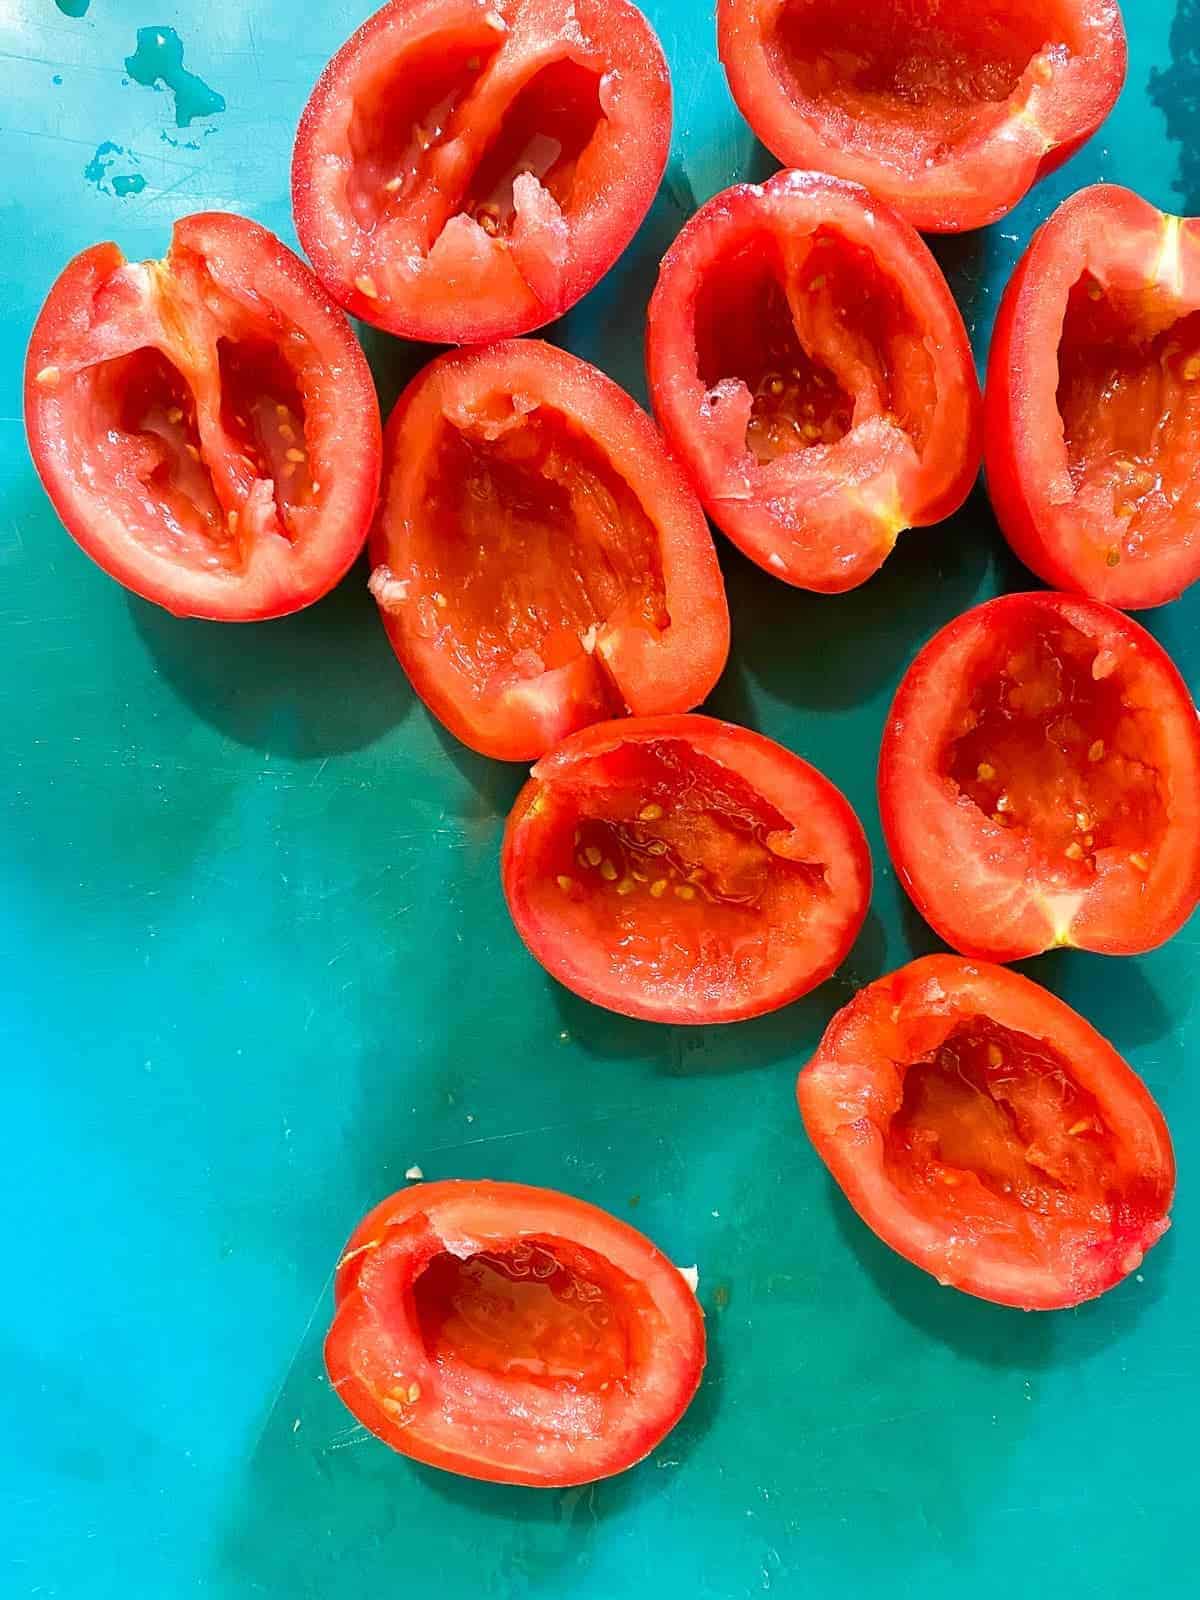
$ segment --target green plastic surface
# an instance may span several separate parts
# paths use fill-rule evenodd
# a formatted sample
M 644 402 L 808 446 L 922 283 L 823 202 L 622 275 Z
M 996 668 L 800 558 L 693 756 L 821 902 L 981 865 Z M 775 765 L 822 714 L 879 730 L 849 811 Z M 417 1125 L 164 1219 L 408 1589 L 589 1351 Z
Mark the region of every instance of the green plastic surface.
M 367 11 L 363 0 L 3 1 L 0 8 L 0 148 L 4 158 L 0 560 L 4 761 L 0 975 L 6 1084 L 0 1593 L 91 1600 L 551 1597 L 737 1600 L 771 1591 L 802 1597 L 1190 1596 L 1197 1593 L 1194 1520 L 1200 1307 L 1200 1089 L 1194 1065 L 1196 925 L 1155 956 L 1122 962 L 1061 953 L 1026 968 L 1092 1019 L 1145 1075 L 1172 1123 L 1182 1177 L 1174 1229 L 1137 1276 L 1078 1313 L 1024 1316 L 945 1291 L 885 1250 L 852 1216 L 803 1137 L 792 1082 L 832 1012 L 860 984 L 936 945 L 898 889 L 879 838 L 872 769 L 885 709 L 905 664 L 939 624 L 998 589 L 1033 586 L 1000 541 L 981 491 L 949 525 L 904 537 L 881 576 L 840 600 L 792 592 L 722 547 L 734 616 L 735 656 L 709 709 L 759 728 L 813 760 L 845 789 L 869 829 L 879 879 L 870 923 L 840 977 L 782 1015 L 725 1031 L 655 1029 L 593 1010 L 551 984 L 510 929 L 497 881 L 497 843 L 522 773 L 471 756 L 432 725 L 392 659 L 360 569 L 307 615 L 248 628 L 180 622 L 124 593 L 76 550 L 45 502 L 25 453 L 19 407 L 23 346 L 45 290 L 70 255 L 112 236 L 133 256 L 161 254 L 173 217 L 209 207 L 238 208 L 292 239 L 286 179 L 295 121 L 322 63 Z M 679 1428 L 641 1469 L 593 1489 L 540 1493 L 483 1486 L 410 1466 L 352 1424 L 321 1373 L 331 1268 L 349 1228 L 416 1163 L 429 1175 L 519 1179 L 579 1193 L 639 1225 L 681 1264 L 699 1263 L 712 1352 L 703 1391 Z M 982 356 L 1000 288 L 1033 228 L 1068 191 L 1102 177 L 1128 183 L 1168 209 L 1200 211 L 1200 5 L 1130 0 L 1131 79 L 1112 120 L 1086 151 L 994 229 L 937 245 Z M 658 257 L 694 205 L 728 183 L 772 168 L 727 97 L 707 0 L 646 0 L 675 71 L 675 154 L 653 214 L 621 264 L 552 335 L 644 396 L 639 342 Z M 1200 591 L 1147 619 L 1194 685 L 1200 668 Z M 375 335 L 367 343 L 387 405 L 420 354 Z

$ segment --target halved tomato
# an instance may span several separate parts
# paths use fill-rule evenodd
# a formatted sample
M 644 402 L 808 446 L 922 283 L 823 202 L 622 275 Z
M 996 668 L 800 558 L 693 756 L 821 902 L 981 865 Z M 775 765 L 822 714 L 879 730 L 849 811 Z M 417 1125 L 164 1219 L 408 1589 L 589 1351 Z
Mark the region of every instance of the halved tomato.
M 605 274 L 630 241 L 654 198 L 665 166 L 671 135 L 671 84 L 660 45 L 644 16 L 627 0 L 393 0 L 361 27 L 327 66 L 300 123 L 293 168 L 293 197 L 298 235 L 330 293 L 357 316 L 397 335 L 445 343 L 479 343 L 529 332 L 565 312 Z
M 975 608 L 943 628 L 920 653 L 899 687 L 885 731 L 878 774 L 884 834 L 899 876 L 924 918 L 963 955 L 1009 962 L 1064 944 L 1116 956 L 1138 953 L 1162 944 L 1182 926 L 1200 899 L 1200 724 L 1187 688 L 1161 646 L 1130 618 L 1097 602 L 1042 592 L 1005 596 Z
M 602 1210 L 561 1193 L 512 1183 L 450 1181 L 416 1185 L 382 1202 L 357 1227 L 339 1263 L 335 1287 L 336 1310 L 324 1352 L 333 1387 L 357 1419 L 393 1449 L 418 1461 L 472 1478 L 542 1487 L 566 1487 L 611 1476 L 643 1460 L 677 1423 L 698 1389 L 705 1361 L 705 1323 L 694 1293 L 682 1274 L 641 1234 Z
M 992 343 L 986 399 L 986 462 L 989 492 L 1002 527 L 1017 555 L 1046 582 L 1127 608 L 1151 607 L 1173 599 L 1200 577 L 1200 220 L 1168 216 L 1126 189 L 1100 184 L 1075 194 L 1039 229 L 1005 293 Z
M 718 0 L 719 49 L 734 98 L 756 134 L 785 165 L 825 170 L 861 183 L 923 231 L 946 232 L 983 227 L 1008 213 L 1035 183 L 1077 151 L 1105 120 L 1120 94 L 1127 67 L 1127 43 L 1117 0 Z
M 270 232 L 241 217 L 214 212 L 178 221 L 168 255 L 162 262 L 128 263 L 114 243 L 94 246 L 64 269 L 38 318 L 29 350 L 25 390 L 26 421 L 34 462 L 61 519 L 86 553 L 125 587 L 179 615 L 243 622 L 290 613 L 318 599 L 339 581 L 361 550 L 373 511 L 380 474 L 380 417 L 370 372 L 348 324 L 305 265 Z
M 919 960 L 861 990 L 833 1020 L 797 1085 L 800 1112 L 815 1147 L 858 1214 L 890 1247 L 941 1282 L 990 1301 L 1032 1310 L 1070 1307 L 1103 1293 L 1141 1265 L 1145 1254 L 1168 1230 L 1176 1167 L 1167 1125 L 1144 1083 L 1091 1025 L 1054 995 L 1010 970 L 942 955 Z
M 700 507 L 647 417 L 626 393 L 590 364 L 536 340 L 445 354 L 422 371 L 404 393 L 386 430 L 384 495 L 371 543 L 372 587 L 397 656 L 430 709 L 464 744 L 499 759 L 533 760 L 574 730 L 621 713 L 654 714 L 688 709 L 705 699 L 724 667 L 729 647 L 729 616 L 712 537 Z
M 935 524 L 960 506 L 977 476 L 981 456 L 979 387 L 963 320 L 933 257 L 909 224 L 857 186 L 816 173 L 779 173 L 763 186 L 738 185 L 709 201 L 687 224 L 665 257 L 649 310 L 647 356 L 653 406 L 669 442 L 687 468 L 714 520 L 753 561 L 792 584 L 821 592 L 841 592 L 862 583 L 881 566 L 903 528 Z
M 779 745 L 749 730 L 698 715 L 612 722 L 580 732 L 539 762 L 511 812 L 502 855 L 503 888 L 518 932 L 538 960 L 559 981 L 586 999 L 614 1011 L 654 1021 L 697 1024 L 734 1022 L 779 1008 L 817 987 L 841 965 L 863 925 L 870 897 L 871 862 L 863 830 L 845 797 L 815 768 Z

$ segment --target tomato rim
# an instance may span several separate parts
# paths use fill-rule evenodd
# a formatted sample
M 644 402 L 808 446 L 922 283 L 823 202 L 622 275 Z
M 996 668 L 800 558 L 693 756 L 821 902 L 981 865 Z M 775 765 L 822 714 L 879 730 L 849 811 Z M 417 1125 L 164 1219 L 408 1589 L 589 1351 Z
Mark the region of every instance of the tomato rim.
M 1074 21 L 1081 48 L 1062 59 L 1063 46 L 1035 49 L 1006 101 L 982 102 L 988 109 L 970 120 L 968 137 L 936 138 L 932 124 L 925 139 L 919 114 L 901 117 L 897 125 L 909 135 L 907 149 L 888 133 L 888 118 L 871 118 L 869 98 L 858 97 L 856 114 L 804 94 L 782 80 L 776 31 L 787 0 L 718 0 L 718 49 L 733 98 L 754 132 L 784 166 L 828 171 L 858 183 L 895 208 L 922 232 L 949 233 L 981 228 L 1005 217 L 1036 184 L 1079 150 L 1103 124 L 1119 97 L 1128 68 L 1128 45 L 1117 0 L 1063 0 L 1058 9 Z M 871 148 L 871 137 L 883 138 L 883 148 Z
M 447 345 L 485 343 L 529 333 L 564 314 L 606 274 L 631 241 L 657 194 L 669 151 L 672 112 L 670 76 L 660 43 L 645 16 L 628 0 L 392 0 L 362 24 L 326 65 L 302 114 L 293 155 L 292 196 L 297 232 L 318 276 L 335 299 L 352 315 L 398 336 Z M 394 268 L 376 259 L 361 242 L 373 234 L 360 227 L 338 185 L 351 166 L 342 153 L 353 114 L 356 83 L 385 77 L 407 53 L 429 57 L 439 74 L 458 61 L 476 79 L 488 113 L 500 120 L 478 133 L 468 113 L 477 93 L 470 90 L 446 106 L 448 138 L 423 145 L 416 167 L 431 149 L 439 171 L 430 197 L 428 180 L 411 219 L 418 235 L 403 238 L 394 259 L 427 259 L 448 221 L 455 220 L 455 242 L 435 306 L 388 285 Z M 438 180 L 470 192 L 470 185 L 524 91 L 562 62 L 593 78 L 598 129 L 613 130 L 614 147 L 580 207 L 563 208 L 539 178 L 503 202 L 521 222 L 501 256 L 476 218 L 440 205 Z M 406 186 L 392 202 L 393 215 L 411 196 Z M 470 292 L 462 284 L 473 272 L 480 280 Z M 422 242 L 440 218 L 434 237 Z
M 999 597 L 976 607 L 946 625 L 921 649 L 898 688 L 885 728 L 879 762 L 879 805 L 885 840 L 898 877 L 920 914 L 941 938 L 966 957 L 997 962 L 1015 961 L 1066 945 L 1109 955 L 1137 955 L 1165 943 L 1184 925 L 1200 898 L 1200 722 L 1186 685 L 1161 645 L 1132 619 L 1111 607 L 1080 597 L 1040 591 Z M 1163 833 L 1151 859 L 1103 860 L 1091 885 L 1081 877 L 1084 864 L 1064 861 L 1053 876 L 1038 867 L 1037 850 L 1016 830 L 1005 831 L 932 763 L 929 752 L 941 753 L 972 664 L 997 641 L 1028 639 L 1039 625 L 1075 630 L 1096 648 L 1097 682 L 1120 671 L 1137 692 L 1130 709 L 1148 710 L 1161 743 L 1154 766 L 1163 780 Z M 990 892 L 984 897 L 965 876 L 967 863 Z M 1102 744 L 1088 748 L 1088 760 L 1108 760 Z
M 646 415 L 623 390 L 598 369 L 552 345 L 525 339 L 443 354 L 421 371 L 401 396 L 385 432 L 383 493 L 369 545 L 374 592 L 394 651 L 413 686 L 435 717 L 469 748 L 501 760 L 535 760 L 576 729 L 626 708 L 635 715 L 689 710 L 709 694 L 727 663 L 730 639 L 729 613 L 713 540 L 698 501 Z M 512 663 L 519 652 L 512 644 L 503 666 L 475 688 L 467 670 L 445 649 L 442 631 L 426 637 L 429 583 L 415 557 L 425 530 L 432 442 L 450 433 L 492 428 L 490 408 L 499 402 L 512 413 L 495 426 L 522 426 L 526 416 L 563 418 L 570 440 L 578 436 L 630 494 L 656 541 L 667 626 L 645 623 L 640 613 L 622 616 L 623 598 L 607 616 L 595 615 L 564 660 L 519 673 Z M 464 582 L 435 590 L 444 602 L 434 614 L 440 630 L 467 618 Z
M 451 1180 L 414 1185 L 382 1202 L 363 1219 L 344 1248 L 335 1277 L 335 1312 L 324 1350 L 330 1383 L 358 1421 L 395 1450 L 426 1465 L 485 1481 L 558 1489 L 596 1481 L 632 1467 L 649 1455 L 682 1417 L 700 1385 L 706 1354 L 703 1312 L 684 1275 L 644 1235 L 598 1207 L 559 1192 L 513 1183 Z M 569 1261 L 575 1253 L 611 1272 L 617 1303 L 628 1302 L 627 1374 L 599 1392 L 578 1393 L 484 1371 L 468 1363 L 441 1361 L 428 1349 L 412 1289 L 435 1258 L 449 1256 L 463 1262 L 489 1251 L 504 1254 L 523 1241 L 534 1241 Z
M 1100 1295 L 1140 1267 L 1145 1255 L 1167 1230 L 1175 1183 L 1175 1161 L 1168 1128 L 1146 1085 L 1114 1048 L 1075 1010 L 1036 983 L 1008 969 L 946 955 L 931 955 L 913 962 L 865 988 L 833 1019 L 816 1053 L 797 1078 L 797 1098 L 802 1120 L 815 1148 L 858 1216 L 892 1249 L 945 1285 L 998 1304 L 1029 1310 L 1067 1309 Z M 918 1062 L 906 1058 L 905 1028 L 917 1030 L 924 1046 L 918 1059 L 929 1060 L 950 1036 L 955 1017 L 991 1022 L 1018 1036 L 1050 1044 L 1054 1058 L 1069 1064 L 1072 1084 L 1095 1100 L 1137 1183 L 1147 1182 L 1153 1201 L 1144 1217 L 1133 1217 L 1131 1203 L 1120 1197 L 1109 1202 L 1113 1236 L 1108 1249 L 1074 1250 L 1061 1265 L 1040 1261 L 1027 1267 L 964 1241 L 969 1219 L 938 1223 L 934 1200 L 907 1197 L 887 1169 L 887 1143 L 902 1103 L 906 1076 Z M 948 1205 L 971 1195 L 972 1181 L 948 1160 L 956 1182 L 942 1201 Z
M 24 385 L 26 428 L 32 458 L 56 512 L 75 542 L 111 577 L 136 594 L 177 615 L 236 622 L 272 618 L 300 610 L 328 593 L 348 571 L 363 548 L 377 494 L 381 459 L 381 426 L 375 388 L 365 358 L 344 316 L 334 308 L 310 270 L 269 231 L 246 218 L 226 213 L 199 213 L 174 224 L 169 252 L 162 262 L 128 263 L 115 244 L 97 244 L 66 266 L 42 307 L 29 344 Z M 175 308 L 161 321 L 180 264 L 198 257 L 220 292 L 248 315 L 261 314 L 303 336 L 323 362 L 320 388 L 304 394 L 306 455 L 318 462 L 323 481 L 311 488 L 320 515 L 315 529 L 285 545 L 277 533 L 265 533 L 251 546 L 241 573 L 197 571 L 128 533 L 126 519 L 106 506 L 103 494 L 89 487 L 70 408 L 76 386 L 115 355 L 93 355 L 71 370 L 70 347 L 79 345 L 81 324 L 103 341 L 104 322 L 89 323 L 99 296 L 111 292 L 153 302 L 158 338 L 114 347 L 116 355 L 142 349 L 158 351 L 191 391 L 196 380 L 181 352 L 191 350 L 182 314 Z M 211 477 L 213 491 L 235 527 L 239 511 L 247 524 L 250 502 L 243 480 L 228 484 Z M 307 427 L 309 408 L 322 422 Z M 213 360 L 204 378 L 211 384 Z
M 532 955 L 554 979 L 584 999 L 607 1010 L 653 1022 L 686 1025 L 730 1024 L 780 1009 L 825 983 L 846 960 L 863 926 L 870 904 L 872 869 L 866 834 L 845 796 L 815 767 L 784 747 L 751 730 L 700 714 L 630 719 L 592 726 L 571 737 L 538 763 L 510 813 L 501 854 L 502 885 L 514 927 Z M 546 856 L 556 843 L 545 831 L 564 819 L 553 816 L 556 785 L 569 805 L 572 783 L 585 792 L 603 792 L 601 775 L 589 776 L 590 766 L 616 753 L 683 744 L 752 789 L 759 804 L 779 814 L 797 846 L 792 859 L 821 861 L 830 898 L 816 936 L 778 955 L 757 982 L 738 983 L 723 973 L 724 993 L 717 990 L 717 976 L 690 990 L 682 979 L 670 993 L 655 996 L 643 991 L 634 977 L 618 978 L 604 968 L 610 952 L 596 930 L 571 925 L 582 913 L 575 898 L 545 878 Z M 612 882 L 598 887 L 611 890 L 630 911 L 650 910 L 645 891 L 637 894 L 613 872 Z M 695 912 L 715 916 L 698 903 L 678 912 L 681 924 Z M 665 881 L 659 908 L 674 909 Z M 639 800 L 633 803 L 635 813 L 646 817 Z
M 976 480 L 982 456 L 982 402 L 969 339 L 946 280 L 927 246 L 901 217 L 860 187 L 825 173 L 780 172 L 762 185 L 738 184 L 711 199 L 687 222 L 663 259 L 647 319 L 646 360 L 653 410 L 669 444 L 687 470 L 710 516 L 746 556 L 783 581 L 821 593 L 840 593 L 866 582 L 890 554 L 902 530 L 940 523 L 962 505 Z M 855 410 L 842 436 L 796 447 L 765 465 L 749 445 L 756 401 L 745 378 L 725 373 L 710 383 L 701 369 L 697 308 L 707 287 L 766 237 L 778 251 L 801 364 L 821 367 L 816 380 L 828 389 L 831 370 L 840 359 L 859 377 L 841 382 Z M 921 442 L 890 412 L 851 359 L 806 341 L 796 320 L 795 298 L 813 289 L 832 296 L 842 279 L 857 285 L 864 255 L 895 298 L 891 314 L 912 327 L 913 362 L 922 364 L 922 382 L 935 386 L 935 400 L 910 427 L 928 430 Z M 837 247 L 825 255 L 853 254 L 825 269 L 817 246 L 829 240 Z M 835 307 L 829 313 L 835 333 L 842 331 Z
M 1172 601 L 1200 577 L 1200 537 L 1188 538 L 1188 513 L 1176 506 L 1179 542 L 1147 555 L 1138 525 L 1145 497 L 1133 487 L 1158 475 L 1154 461 L 1117 461 L 1136 478 L 1113 477 L 1112 502 L 1105 513 L 1100 505 L 1077 501 L 1080 485 L 1070 465 L 1059 396 L 1064 328 L 1086 277 L 1090 300 L 1106 303 L 1112 293 L 1138 303 L 1136 315 L 1171 345 L 1165 319 L 1173 307 L 1177 325 L 1200 311 L 1200 221 L 1162 212 L 1126 188 L 1100 183 L 1080 191 L 1063 203 L 1035 234 L 1004 293 L 991 349 L 985 398 L 987 482 L 992 504 L 1005 536 L 1020 560 L 1047 583 L 1129 610 L 1153 607 Z M 1187 394 L 1186 371 L 1200 401 L 1200 349 L 1170 357 Z M 1195 448 L 1193 482 L 1200 473 L 1200 447 Z

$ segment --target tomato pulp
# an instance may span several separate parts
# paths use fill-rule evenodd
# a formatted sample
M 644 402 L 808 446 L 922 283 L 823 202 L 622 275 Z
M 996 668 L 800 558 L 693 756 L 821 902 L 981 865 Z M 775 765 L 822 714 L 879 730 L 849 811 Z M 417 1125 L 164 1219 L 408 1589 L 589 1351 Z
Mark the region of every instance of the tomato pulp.
M 1075 194 L 1039 229 L 1005 293 L 991 351 L 986 399 L 988 487 L 998 518 L 1016 554 L 1046 582 L 1127 608 L 1151 607 L 1173 599 L 1200 576 L 1200 220 L 1165 215 L 1126 189 L 1101 184 Z
M 392 1448 L 418 1461 L 475 1479 L 562 1488 L 610 1476 L 641 1461 L 677 1423 L 698 1389 L 705 1361 L 704 1317 L 685 1277 L 642 1235 L 604 1211 L 567 1195 L 511 1183 L 448 1181 L 414 1186 L 384 1201 L 363 1220 L 348 1243 L 336 1273 L 334 1318 L 324 1351 L 332 1385 L 357 1419 Z
M 755 132 L 785 166 L 829 171 L 862 184 L 925 232 L 949 232 L 985 226 L 1008 213 L 1037 181 L 1062 163 L 1096 131 L 1114 106 L 1125 78 L 1128 46 L 1116 0 L 718 0 L 719 49 L 734 98 Z
M 702 510 L 645 414 L 622 390 L 589 364 L 539 341 L 523 340 L 443 355 L 420 373 L 402 397 L 386 431 L 384 495 L 372 542 L 372 587 L 395 651 L 419 694 L 452 732 L 473 749 L 501 759 L 534 760 L 572 730 L 628 711 L 645 715 L 689 709 L 705 698 L 724 668 L 729 646 L 729 617 L 715 549 Z
M 903 528 L 937 523 L 960 506 L 976 478 L 981 456 L 979 387 L 963 321 L 934 258 L 911 227 L 857 186 L 816 173 L 781 173 L 762 186 L 739 185 L 714 198 L 691 219 L 666 255 L 649 310 L 647 352 L 652 401 L 668 441 L 691 475 L 713 519 L 752 560 L 792 584 L 821 592 L 841 592 L 862 583 L 882 565 Z
M 946 1284 L 991 1301 L 1032 1310 L 1070 1307 L 1098 1295 L 1141 1266 L 1144 1255 L 1166 1232 L 1176 1179 L 1168 1127 L 1142 1080 L 1089 1023 L 1049 992 L 1010 970 L 942 955 L 919 960 L 861 990 L 833 1021 L 797 1084 L 800 1111 L 813 1144 L 860 1217 L 893 1249 Z
M 1005 595 L 974 609 L 949 624 L 921 651 L 899 688 L 885 732 L 879 770 L 881 812 L 887 843 L 900 878 L 922 914 L 942 938 L 965 955 L 1010 962 L 1064 944 L 1113 955 L 1139 953 L 1161 944 L 1182 926 L 1200 898 L 1200 726 L 1187 688 L 1160 645 L 1134 621 L 1101 603 L 1055 594 Z
M 168 256 L 162 262 L 128 263 L 114 244 L 97 245 L 72 261 L 55 284 L 34 329 L 27 364 L 24 405 L 32 454 L 45 487 L 70 534 L 102 568 L 128 588 L 177 614 L 223 620 L 252 620 L 295 612 L 336 585 L 362 548 L 373 511 L 380 474 L 380 417 L 370 371 L 343 315 L 334 309 L 309 269 L 266 229 L 237 216 L 207 213 L 177 222 Z
M 293 194 L 298 235 L 328 291 L 358 317 L 401 336 L 446 343 L 483 342 L 531 331 L 566 311 L 604 275 L 629 243 L 654 198 L 664 169 L 671 135 L 671 85 L 660 45 L 642 14 L 626 0 L 396 0 L 371 17 L 330 62 L 303 114 L 294 155 Z
M 627 1015 L 671 1023 L 731 1023 L 775 1009 L 816 988 L 844 961 L 864 921 L 870 896 L 871 864 L 864 832 L 847 801 L 825 777 L 802 759 L 757 733 L 699 715 L 620 721 L 588 729 L 567 741 L 538 764 L 509 817 L 502 858 L 503 884 L 514 923 L 530 950 L 555 978 L 591 1002 Z

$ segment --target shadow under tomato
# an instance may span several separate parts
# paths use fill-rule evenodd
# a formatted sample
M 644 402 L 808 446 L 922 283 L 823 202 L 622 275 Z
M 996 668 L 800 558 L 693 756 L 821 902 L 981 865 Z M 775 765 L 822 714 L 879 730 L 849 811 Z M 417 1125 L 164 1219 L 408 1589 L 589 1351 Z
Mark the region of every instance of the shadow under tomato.
M 386 425 L 400 395 L 419 371 L 449 347 L 401 339 L 365 323 L 355 321 L 353 325 L 372 371 L 380 403 L 382 420 Z
M 1195 131 L 1200 115 L 1200 55 L 1196 41 L 1200 39 L 1200 0 L 1178 0 L 1169 39 L 1172 62 L 1166 70 L 1151 69 L 1147 87 L 1149 97 L 1165 118 L 1168 138 L 1179 145 L 1179 173 L 1172 186 L 1183 199 L 1183 212 L 1193 215 L 1200 207 L 1200 148 L 1195 139 Z
M 506 819 L 519 793 L 529 777 L 531 763 L 507 762 L 484 756 L 467 747 L 439 722 L 427 708 L 422 707 L 420 713 L 428 719 L 445 758 L 454 765 L 475 796 L 472 817 L 476 819 Z
M 132 594 L 126 596 L 133 624 L 165 680 L 199 717 L 242 745 L 292 759 L 308 759 L 361 749 L 382 738 L 407 717 L 414 695 L 396 664 L 366 585 L 364 567 L 357 563 L 339 587 L 317 604 L 288 617 L 248 625 L 177 618 Z

